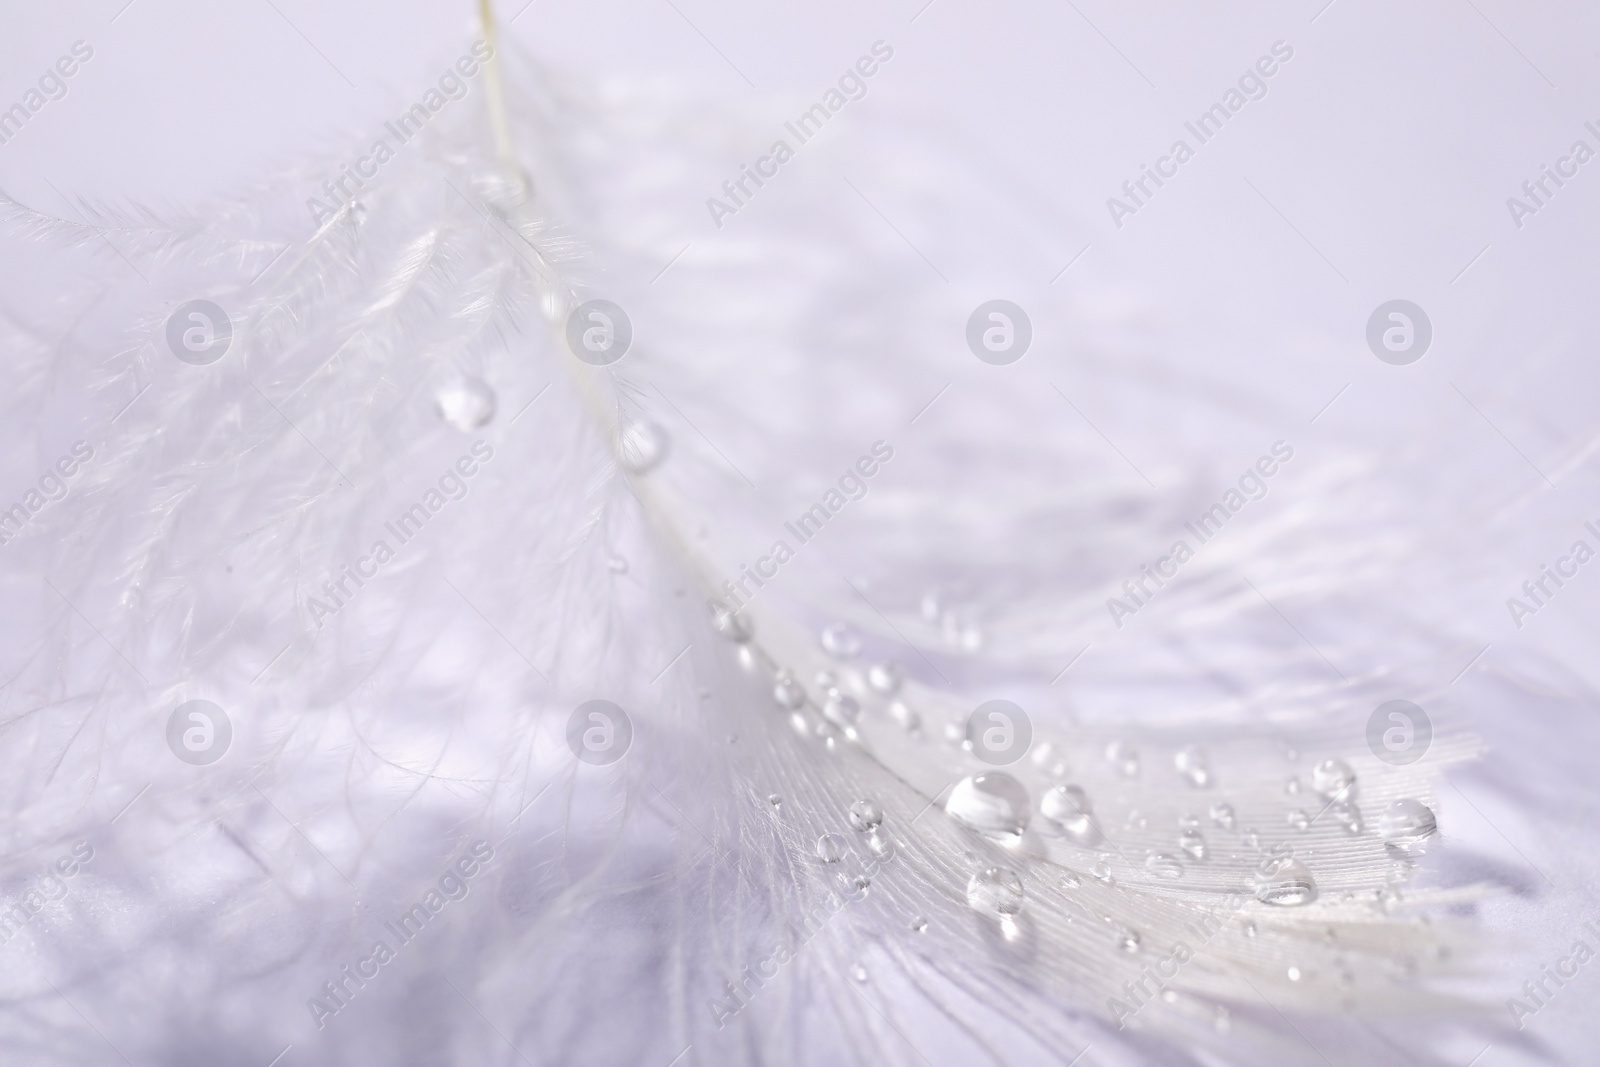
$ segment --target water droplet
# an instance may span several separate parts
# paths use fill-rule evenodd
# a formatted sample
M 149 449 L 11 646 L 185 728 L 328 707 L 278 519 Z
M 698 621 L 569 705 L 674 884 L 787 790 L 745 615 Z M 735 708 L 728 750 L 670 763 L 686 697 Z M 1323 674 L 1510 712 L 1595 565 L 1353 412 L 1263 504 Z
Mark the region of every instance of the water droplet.
M 656 424 L 641 420 L 630 420 L 618 432 L 616 446 L 618 463 L 626 470 L 635 474 L 643 474 L 657 466 L 665 456 L 668 448 L 668 438 L 664 430 Z
M 871 879 L 863 873 L 849 874 L 841 871 L 837 876 L 837 880 L 843 889 L 846 896 L 856 899 L 865 896 L 871 885 Z
M 1092 846 L 1100 841 L 1101 836 L 1093 818 L 1093 807 L 1085 792 L 1077 785 L 1062 785 L 1051 788 L 1041 799 L 1040 812 L 1052 828 L 1085 846 Z
M 1197 829 L 1200 825 L 1200 820 L 1195 816 L 1187 812 L 1179 816 L 1178 825 L 1181 829 Z
M 1292 809 L 1287 814 L 1287 822 L 1289 826 L 1298 831 L 1304 832 L 1308 830 L 1310 825 L 1310 818 L 1307 812 L 1301 809 Z
M 496 410 L 496 398 L 493 389 L 482 380 L 472 377 L 461 377 L 441 387 L 435 397 L 436 409 L 441 419 L 457 430 L 467 432 L 480 428 L 491 420 Z
M 1301 981 L 1302 973 L 1299 967 L 1291 965 L 1287 969 L 1286 973 L 1289 980 L 1293 982 Z
M 1281 862 L 1271 873 L 1257 877 L 1255 889 L 1257 899 L 1263 903 L 1275 906 L 1298 906 L 1308 904 L 1317 898 L 1316 883 L 1309 869 L 1299 861 L 1291 858 Z
M 821 835 L 816 846 L 816 854 L 821 861 L 828 864 L 836 863 L 840 861 L 847 847 L 843 837 L 830 833 Z
M 629 567 L 629 563 L 625 558 L 619 555 L 612 555 L 608 560 L 608 567 L 611 572 L 618 574 L 627 574 Z
M 1004 772 L 992 771 L 963 779 L 954 786 L 945 804 L 946 813 L 964 825 L 987 836 L 1002 840 L 1019 839 L 1031 817 L 1031 801 L 1026 789 L 1017 779 Z
M 799 708 L 804 705 L 806 698 L 804 688 L 787 670 L 778 672 L 774 680 L 773 696 L 775 701 L 780 707 L 791 710 Z
M 880 858 L 887 858 L 893 854 L 894 846 L 892 839 L 880 828 L 874 828 L 868 832 L 866 840 L 868 849 L 876 856 Z
M 1256 923 L 1252 920 L 1245 920 L 1242 925 L 1243 932 L 1247 938 L 1256 938 L 1258 935 L 1258 929 Z
M 920 601 L 920 609 L 923 619 L 931 624 L 939 621 L 944 611 L 944 592 L 936 587 L 925 592 Z
M 1437 830 L 1436 817 L 1431 809 L 1418 800 L 1410 798 L 1393 801 L 1384 811 L 1378 819 L 1378 832 L 1386 844 L 1403 852 L 1418 851 Z
M 837 623 L 827 626 L 821 633 L 820 642 L 824 651 L 836 659 L 847 660 L 859 655 L 862 649 L 862 641 L 858 633 L 847 624 Z
M 1137 749 L 1122 741 L 1112 741 L 1105 750 L 1105 758 L 1125 777 L 1135 777 L 1139 772 L 1139 755 Z
M 1260 845 L 1260 841 L 1259 834 L 1252 828 L 1247 828 L 1241 836 L 1241 841 L 1247 848 L 1254 849 L 1258 849 Z
M 1195 829 L 1189 829 L 1181 832 L 1179 836 L 1179 844 L 1182 851 L 1192 859 L 1197 861 L 1205 859 L 1207 854 L 1207 843 L 1201 832 Z
M 1017 873 L 1006 867 L 989 867 L 973 875 L 969 881 L 967 889 L 968 904 L 975 910 L 994 917 L 1008 917 L 1016 915 L 1021 909 L 1024 898 L 1023 884 Z
M 946 724 L 943 730 L 943 737 L 947 743 L 960 744 L 966 740 L 966 724 L 962 722 L 952 722 Z
M 1347 801 L 1354 799 L 1357 793 L 1356 775 L 1350 765 L 1341 759 L 1332 758 L 1321 761 L 1314 767 L 1312 779 L 1313 789 L 1319 794 L 1331 800 Z
M 1082 883 L 1076 874 L 1069 871 L 1063 871 L 1060 876 L 1060 883 L 1062 887 L 1071 889 L 1080 887 Z
M 1284 793 L 1291 795 L 1297 795 L 1301 792 L 1302 786 L 1298 775 L 1292 775 L 1285 780 L 1284 787 Z
M 1175 767 L 1179 774 L 1195 788 L 1206 788 L 1212 783 L 1212 775 L 1208 755 L 1205 750 L 1197 746 L 1190 746 L 1179 751 L 1174 758 Z
M 891 695 L 899 691 L 904 681 L 904 670 L 899 664 L 891 661 L 885 661 L 869 666 L 866 676 L 868 686 L 877 693 Z
M 1108 862 L 1101 860 L 1092 865 L 1089 873 L 1098 881 L 1107 886 L 1113 885 L 1115 880 Z
M 894 701 L 888 706 L 889 715 L 908 732 L 914 731 L 920 728 L 921 718 L 917 712 L 901 701 Z
M 1145 867 L 1148 872 L 1158 878 L 1169 880 L 1181 879 L 1183 875 L 1183 867 L 1180 861 L 1173 855 L 1166 853 L 1155 852 L 1149 854 L 1145 861 Z
M 1177 1002 L 1179 998 L 1177 992 L 1171 989 L 1162 990 L 1161 999 L 1165 1002 L 1171 1004 Z
M 824 714 L 831 720 L 841 726 L 852 726 L 859 719 L 861 712 L 860 704 L 852 697 L 834 690 L 827 699 L 824 705 Z
M 775 808 L 781 807 L 782 802 L 782 797 L 777 794 L 772 794 L 767 798 L 770 805 Z
M 869 799 L 861 799 L 852 804 L 848 813 L 851 824 L 857 831 L 866 832 L 880 825 L 883 820 L 883 812 L 877 803 Z
M 708 605 L 712 615 L 713 628 L 720 636 L 734 643 L 742 644 L 749 641 L 753 634 L 753 627 L 747 618 L 740 612 L 730 609 L 725 605 L 716 601 L 709 601 Z
M 1348 802 L 1337 802 L 1330 806 L 1330 812 L 1334 819 L 1349 833 L 1353 835 L 1361 833 L 1364 828 L 1364 823 L 1359 809 L 1355 804 Z
M 1116 930 L 1115 941 L 1118 948 L 1127 953 L 1137 953 L 1141 946 L 1141 935 L 1136 931 L 1124 925 Z
M 1235 827 L 1235 811 L 1232 805 L 1226 802 L 1219 802 L 1211 806 L 1209 810 L 1209 816 L 1216 825 L 1224 829 L 1231 830 Z
M 1231 1028 L 1231 1014 L 1225 1006 L 1216 1005 L 1213 1012 L 1213 1026 L 1219 1032 L 1228 1032 Z
M 911 930 L 916 933 L 924 933 L 928 928 L 929 924 L 927 919 L 922 917 L 917 917 L 911 924 Z

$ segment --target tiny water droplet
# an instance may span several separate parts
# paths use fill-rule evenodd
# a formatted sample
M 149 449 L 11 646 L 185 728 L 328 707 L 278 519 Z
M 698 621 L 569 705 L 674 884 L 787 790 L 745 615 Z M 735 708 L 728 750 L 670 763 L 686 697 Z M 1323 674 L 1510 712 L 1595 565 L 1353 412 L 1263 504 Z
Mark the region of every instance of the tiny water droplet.
M 946 724 L 943 730 L 943 737 L 947 743 L 960 744 L 966 740 L 966 724 L 962 722 L 952 722 Z
M 668 448 L 668 438 L 664 430 L 656 424 L 641 420 L 631 420 L 622 427 L 617 436 L 616 451 L 619 465 L 633 474 L 643 474 L 657 466 L 665 456 Z
M 889 715 L 908 732 L 915 731 L 920 727 L 921 721 L 920 715 L 902 701 L 894 701 L 888 706 Z
M 1356 775 L 1351 766 L 1342 759 L 1331 758 L 1322 761 L 1314 767 L 1312 779 L 1312 788 L 1319 794 L 1331 800 L 1347 801 L 1354 799 L 1357 793 Z
M 904 670 L 899 664 L 891 661 L 884 661 L 870 666 L 866 674 L 868 686 L 877 693 L 891 695 L 899 692 L 904 680 Z
M 1231 1015 L 1228 1009 L 1220 1004 L 1214 1007 L 1213 1018 L 1213 1026 L 1219 1032 L 1228 1032 L 1231 1028 Z
M 869 831 L 881 824 L 883 820 L 883 812 L 877 803 L 869 799 L 861 799 L 851 805 L 848 814 L 851 825 L 858 831 L 863 832 Z
M 1212 783 L 1212 775 L 1208 755 L 1205 750 L 1197 746 L 1190 746 L 1179 751 L 1174 758 L 1175 767 L 1179 774 L 1195 788 L 1206 788 Z
M 1183 877 L 1183 866 L 1177 858 L 1167 853 L 1156 852 L 1148 855 L 1145 861 L 1145 868 L 1150 874 L 1165 880 L 1177 880 Z
M 1285 780 L 1284 787 L 1284 793 L 1291 795 L 1298 795 L 1301 791 L 1302 787 L 1300 779 L 1298 775 L 1292 775 Z
M 780 707 L 791 710 L 799 708 L 804 705 L 806 698 L 805 690 L 794 676 L 786 670 L 778 673 L 774 679 L 773 698 Z
M 1136 953 L 1140 950 L 1142 938 L 1140 934 L 1131 928 L 1124 926 L 1116 930 L 1115 941 L 1118 948 L 1127 953 Z
M 1260 841 L 1259 834 L 1252 828 L 1247 828 L 1241 836 L 1241 842 L 1248 848 L 1257 850 L 1260 846 Z
M 911 930 L 916 933 L 922 933 L 927 930 L 929 924 L 927 919 L 922 917 L 917 917 L 911 924 Z
M 1242 925 L 1243 932 L 1247 938 L 1254 938 L 1258 936 L 1258 929 L 1256 923 L 1252 920 L 1245 920 Z
M 1310 818 L 1307 812 L 1301 809 L 1293 809 L 1287 813 L 1287 823 L 1294 829 L 1303 832 L 1309 829 L 1310 823 Z
M 954 786 L 944 805 L 946 812 L 960 823 L 984 835 L 1001 840 L 1015 841 L 1023 834 L 1031 816 L 1031 801 L 1026 789 L 1018 780 L 1005 772 L 992 771 L 964 778 Z
M 1299 967 L 1292 965 L 1287 968 L 1286 974 L 1289 980 L 1293 982 L 1301 981 L 1302 973 Z
M 1364 828 L 1364 823 L 1359 809 L 1354 803 L 1342 801 L 1334 803 L 1330 808 L 1330 812 L 1333 817 L 1348 833 L 1353 835 L 1360 834 Z
M 493 389 L 486 382 L 474 377 L 461 377 L 441 387 L 435 398 L 436 409 L 441 419 L 457 430 L 467 432 L 480 428 L 491 420 L 496 410 L 496 397 Z
M 782 797 L 777 794 L 770 794 L 767 799 L 769 804 L 776 809 L 782 805 Z
M 1224 829 L 1231 830 L 1235 827 L 1235 811 L 1232 805 L 1226 802 L 1219 802 L 1210 807 L 1209 816 L 1216 825 Z
M 1179 843 L 1181 850 L 1192 859 L 1197 861 L 1204 860 L 1207 855 L 1207 843 L 1201 832 L 1195 828 L 1180 832 Z
M 1106 759 L 1125 777 L 1133 777 L 1138 775 L 1140 767 L 1138 750 L 1125 742 L 1119 741 L 1113 741 L 1107 745 L 1105 752 Z
M 1402 852 L 1413 852 L 1421 849 L 1425 843 L 1437 830 L 1436 818 L 1432 810 L 1417 799 L 1405 798 L 1392 802 L 1380 816 L 1378 822 L 1379 835 L 1387 845 Z
M 1313 875 L 1303 863 L 1292 858 L 1284 861 L 1269 873 L 1259 876 L 1256 881 L 1255 891 L 1257 899 L 1266 904 L 1276 906 L 1302 906 L 1316 900 L 1317 888 Z
M 821 861 L 828 864 L 836 863 L 840 861 L 847 847 L 843 838 L 836 834 L 828 833 L 819 837 L 816 847 L 816 854 Z
M 1171 989 L 1162 990 L 1161 999 L 1165 1002 L 1171 1004 L 1176 1003 L 1179 998 L 1177 992 Z
M 861 712 L 860 704 L 852 697 L 835 690 L 824 703 L 824 714 L 832 721 L 842 726 L 851 726 L 859 719 Z
M 822 647 L 830 656 L 840 660 L 847 660 L 859 655 L 862 649 L 862 640 L 859 635 L 851 626 L 841 623 L 835 623 L 824 628 L 821 634 L 820 641 Z
M 1040 812 L 1051 828 L 1084 846 L 1091 847 L 1100 841 L 1101 835 L 1093 819 L 1093 806 L 1085 792 L 1077 785 L 1060 785 L 1048 790 L 1040 801 Z
M 608 567 L 611 572 L 618 574 L 627 574 L 629 567 L 628 561 L 623 557 L 619 555 L 612 555 L 608 560 Z
M 722 637 L 732 642 L 740 644 L 748 642 L 753 634 L 753 627 L 747 618 L 741 613 L 717 601 L 710 601 L 708 605 L 712 614 L 713 629 Z
M 1069 871 L 1063 871 L 1060 877 L 1060 883 L 1063 888 L 1079 888 L 1082 884 L 1077 875 Z
M 851 969 L 851 975 L 854 980 L 859 983 L 865 983 L 868 979 L 869 975 L 865 967 L 858 963 Z
M 1107 886 L 1113 885 L 1115 880 L 1110 867 L 1106 861 L 1100 860 L 1091 867 L 1090 874 L 1098 881 Z
M 1021 909 L 1024 898 L 1023 884 L 1017 873 L 1006 867 L 989 867 L 973 875 L 969 881 L 967 889 L 968 905 L 976 910 L 994 917 L 1008 917 L 1016 915 Z

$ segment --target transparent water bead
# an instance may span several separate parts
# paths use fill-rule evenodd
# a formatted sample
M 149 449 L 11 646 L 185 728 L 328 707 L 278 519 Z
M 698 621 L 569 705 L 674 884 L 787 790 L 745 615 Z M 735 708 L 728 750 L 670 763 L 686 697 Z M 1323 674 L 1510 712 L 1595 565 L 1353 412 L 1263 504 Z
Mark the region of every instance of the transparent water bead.
M 927 930 L 929 924 L 927 919 L 922 917 L 917 917 L 911 924 L 910 929 L 916 933 L 922 933 Z
M 873 691 L 885 695 L 892 695 L 898 692 L 903 684 L 904 678 L 903 668 L 897 663 L 889 661 L 872 664 L 866 672 L 867 684 Z
M 1105 752 L 1106 760 L 1110 763 L 1125 777 L 1133 777 L 1138 775 L 1140 767 L 1138 750 L 1124 741 L 1113 741 L 1107 745 Z
M 1293 858 L 1281 862 L 1271 873 L 1258 877 L 1255 887 L 1255 894 L 1258 900 L 1268 905 L 1285 907 L 1306 905 L 1316 900 L 1317 888 L 1313 875 L 1303 863 Z
M 1205 750 L 1197 746 L 1190 746 L 1179 751 L 1174 758 L 1174 765 L 1179 774 L 1195 788 L 1206 788 L 1212 783 L 1212 775 L 1208 755 Z
M 847 847 L 843 838 L 836 834 L 828 833 L 819 837 L 816 847 L 816 854 L 823 863 L 832 864 L 840 861 Z
M 877 803 L 869 799 L 861 799 L 852 804 L 848 813 L 850 823 L 857 831 L 864 832 L 870 831 L 881 824 L 883 820 L 883 812 Z
M 847 660 L 859 655 L 862 649 L 862 641 L 858 633 L 847 624 L 835 623 L 824 628 L 820 637 L 821 647 L 831 656 L 840 660 Z
M 1064 871 L 1060 876 L 1060 883 L 1062 887 L 1071 889 L 1081 887 L 1081 881 L 1075 874 L 1070 871 Z
M 776 703 L 782 708 L 791 710 L 799 708 L 805 704 L 806 696 L 804 688 L 788 671 L 781 671 L 774 679 L 773 697 Z
M 618 464 L 633 474 L 643 474 L 653 469 L 665 458 L 668 446 L 668 435 L 659 425 L 643 420 L 631 420 L 622 426 L 617 435 L 616 448 Z
M 1179 836 L 1179 845 L 1182 851 L 1193 860 L 1200 861 L 1206 858 L 1208 851 L 1208 844 L 1200 831 L 1195 829 L 1189 829 L 1181 832 Z
M 1031 817 L 1031 800 L 1025 787 L 1015 778 L 1004 772 L 992 771 L 963 779 L 954 786 L 945 804 L 945 811 L 960 823 L 986 836 L 1005 841 L 1014 841 L 1022 835 Z
M 853 726 L 861 716 L 861 705 L 852 697 L 834 690 L 826 700 L 823 711 L 826 717 L 840 726 Z
M 1122 951 L 1130 954 L 1137 953 L 1140 949 L 1142 941 L 1141 935 L 1130 927 L 1122 926 L 1115 931 L 1114 939 L 1116 946 Z
M 1210 818 L 1216 825 L 1224 829 L 1231 830 L 1235 827 L 1236 821 L 1235 811 L 1232 805 L 1226 802 L 1219 802 L 1212 805 L 1209 811 Z
M 864 966 L 858 963 L 852 968 L 851 973 L 852 978 L 859 983 L 864 983 L 868 980 L 869 976 L 868 972 Z
M 768 802 L 773 808 L 777 808 L 781 807 L 782 801 L 782 797 L 777 794 L 772 794 L 767 797 Z
M 608 560 L 608 567 L 611 572 L 617 574 L 626 574 L 630 568 L 627 559 L 619 555 L 612 555 Z
M 908 732 L 914 732 L 920 729 L 921 723 L 921 717 L 919 713 L 901 701 L 894 701 L 888 706 L 889 716 Z
M 1345 801 L 1354 799 L 1357 791 L 1356 775 L 1348 763 L 1340 759 L 1330 758 L 1318 763 L 1313 770 L 1312 782 L 1313 788 L 1317 793 L 1331 800 Z
M 1108 861 L 1099 860 L 1090 869 L 1091 876 L 1104 885 L 1109 886 L 1114 884 L 1115 880 Z
M 894 853 L 894 846 L 890 837 L 879 827 L 868 831 L 866 838 L 867 848 L 876 856 L 880 858 L 888 858 Z
M 1436 818 L 1432 809 L 1416 799 L 1406 798 L 1392 802 L 1378 818 L 1378 833 L 1386 844 L 1403 852 L 1418 851 L 1437 830 Z
M 984 914 L 999 918 L 1008 918 L 1020 912 L 1024 899 L 1023 883 L 1016 872 L 1006 867 L 989 867 L 973 875 L 968 882 L 967 895 L 969 906 Z
M 1297 795 L 1301 792 L 1302 786 L 1300 779 L 1298 775 L 1292 775 L 1285 780 L 1284 787 L 1284 793 L 1291 795 Z
M 747 643 L 753 635 L 753 626 L 743 614 L 717 601 L 709 601 L 708 606 L 712 615 L 712 622 L 714 630 L 725 639 L 738 644 Z
M 1299 831 L 1303 832 L 1309 829 L 1311 820 L 1307 812 L 1301 809 L 1292 809 L 1287 815 L 1287 822 L 1290 827 Z
M 1091 846 L 1099 841 L 1101 836 L 1093 818 L 1093 806 L 1085 792 L 1077 785 L 1060 785 L 1048 790 L 1040 801 L 1040 813 L 1053 829 L 1081 844 Z
M 1182 863 L 1172 854 L 1156 852 L 1148 855 L 1145 861 L 1145 870 L 1157 878 L 1167 880 L 1177 880 L 1182 878 L 1184 870 Z
M 1359 809 L 1355 804 L 1348 802 L 1337 802 L 1332 804 L 1329 810 L 1331 817 L 1351 835 L 1361 834 L 1365 826 Z
M 461 377 L 441 387 L 435 397 L 436 409 L 441 419 L 457 430 L 467 432 L 480 428 L 491 420 L 496 410 L 496 397 L 493 389 L 486 383 L 474 377 Z

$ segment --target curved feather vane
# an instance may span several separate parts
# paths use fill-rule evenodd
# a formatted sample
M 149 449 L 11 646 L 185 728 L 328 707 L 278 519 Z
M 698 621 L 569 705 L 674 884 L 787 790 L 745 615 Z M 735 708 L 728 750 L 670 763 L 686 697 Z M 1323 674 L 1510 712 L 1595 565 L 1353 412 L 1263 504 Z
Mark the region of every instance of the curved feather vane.
M 1232 395 L 1165 349 L 1150 323 L 1084 306 L 1074 387 L 1172 444 L 1224 423 L 1274 458 L 1270 507 L 1210 539 L 1184 530 L 1244 481 L 1202 458 L 1137 470 L 1082 415 L 1088 397 L 969 359 L 947 301 L 880 268 L 905 249 L 792 171 L 781 251 L 734 231 L 681 250 L 651 205 L 690 181 L 682 161 L 729 136 L 661 94 L 608 95 L 545 80 L 514 56 L 504 98 L 512 167 L 477 100 L 442 112 L 308 229 L 296 196 L 336 166 L 310 167 L 236 209 L 174 221 L 82 205 L 82 221 L 5 203 L 14 230 L 99 251 L 106 273 L 46 315 L 6 308 L 13 417 L 32 419 L 62 379 L 94 382 L 74 474 L 6 546 L 8 599 L 23 627 L 4 699 L 9 900 L 64 886 L 45 919 L 10 934 L 5 1040 L 19 1062 L 219 1062 L 433 1063 L 1321 1063 L 1332 1046 L 1372 1061 L 1451 1062 L 1436 1038 L 1465 1025 L 1475 937 L 1459 913 L 1486 890 L 1431 871 L 1424 847 L 1437 776 L 1478 747 L 1439 714 L 1423 759 L 1395 764 L 1366 739 L 1375 707 L 1401 698 L 1432 708 L 1459 650 L 1421 624 L 1392 671 L 1350 674 L 1363 592 L 1418 564 L 1422 538 L 1362 536 L 1389 508 L 1358 461 L 1307 465 L 1263 398 Z M 910 131 L 878 151 L 923 164 L 882 170 L 900 202 L 958 200 L 966 162 L 920 158 Z M 619 362 L 581 360 L 568 336 L 599 324 L 577 309 L 598 298 L 624 308 L 634 340 Z M 215 764 L 184 756 L 187 701 L 212 701 L 232 729 Z M 50 874 L 79 841 L 91 855 L 68 879 Z M 1130 581 L 1106 609 L 1132 558 L 1167 561 Z

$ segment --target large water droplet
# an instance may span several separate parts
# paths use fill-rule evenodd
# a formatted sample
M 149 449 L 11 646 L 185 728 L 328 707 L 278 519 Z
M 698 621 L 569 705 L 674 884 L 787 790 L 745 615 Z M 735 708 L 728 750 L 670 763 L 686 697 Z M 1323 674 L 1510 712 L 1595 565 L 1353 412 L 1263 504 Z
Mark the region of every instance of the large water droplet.
M 730 641 L 741 644 L 749 641 L 753 634 L 753 627 L 746 616 L 715 600 L 707 602 L 712 615 L 713 628 L 722 637 Z
M 1179 844 L 1182 851 L 1192 859 L 1199 861 L 1205 859 L 1207 854 L 1207 842 L 1199 830 L 1189 829 L 1181 832 L 1179 836 Z
M 1256 898 L 1263 903 L 1275 906 L 1298 906 L 1308 904 L 1317 898 L 1317 889 L 1315 880 L 1309 869 L 1301 862 L 1292 858 L 1279 863 L 1271 873 L 1258 877 L 1255 887 Z
M 1224 829 L 1230 830 L 1234 828 L 1236 820 L 1235 811 L 1232 805 L 1226 802 L 1218 802 L 1210 807 L 1209 816 L 1216 825 Z
M 899 691 L 904 681 L 904 671 L 899 664 L 891 661 L 872 664 L 868 669 L 866 675 L 868 685 L 873 691 L 885 695 L 891 695 Z
M 665 456 L 668 448 L 668 438 L 665 431 L 656 424 L 641 420 L 630 420 L 621 427 L 617 435 L 616 447 L 618 463 L 626 470 L 635 474 L 643 474 L 657 466 Z
M 883 820 L 883 812 L 877 803 L 869 799 L 861 799 L 852 804 L 848 812 L 848 816 L 852 826 L 857 830 L 863 832 L 869 831 L 881 824 Z
M 1031 817 L 1031 801 L 1026 789 L 1017 779 L 1004 772 L 992 771 L 963 779 L 954 786 L 945 804 L 946 813 L 964 825 L 987 836 L 1002 840 L 1015 840 L 1021 836 Z
M 1139 754 L 1136 748 L 1125 742 L 1119 741 L 1110 742 L 1105 751 L 1106 758 L 1124 777 L 1135 777 L 1140 771 Z
M 1051 788 L 1041 799 L 1040 812 L 1051 828 L 1084 846 L 1091 847 L 1102 838 L 1093 817 L 1092 804 L 1083 790 L 1075 785 L 1062 785 Z
M 843 838 L 836 834 L 829 833 L 821 836 L 818 840 L 816 847 L 816 854 L 822 862 L 830 864 L 839 862 L 847 847 Z
M 1183 865 L 1175 856 L 1167 853 L 1155 852 L 1148 855 L 1145 861 L 1145 867 L 1148 872 L 1158 878 L 1166 880 L 1177 880 L 1183 877 Z
M 827 626 L 822 632 L 820 638 L 821 646 L 829 655 L 841 660 L 851 659 L 860 654 L 862 647 L 862 640 L 855 630 L 847 624 L 838 623 Z
M 1332 758 L 1321 761 L 1314 767 L 1312 780 L 1313 789 L 1321 795 L 1331 800 L 1351 800 L 1355 798 L 1357 790 L 1355 773 L 1348 763 L 1340 759 Z
M 791 710 L 800 708 L 805 702 L 806 696 L 803 686 L 787 671 L 780 671 L 774 680 L 773 696 L 775 701 L 780 707 Z
M 1174 758 L 1174 764 L 1179 774 L 1195 788 L 1206 788 L 1212 783 L 1212 775 L 1208 755 L 1205 750 L 1197 746 L 1190 746 L 1179 751 Z
M 860 704 L 852 697 L 834 690 L 827 699 L 824 705 L 824 714 L 832 721 L 841 726 L 851 726 L 859 719 L 861 712 Z
M 1017 914 L 1023 905 L 1024 893 L 1022 881 L 1015 871 L 1005 867 L 989 867 L 973 875 L 969 881 L 967 889 L 968 904 L 976 910 L 993 917 L 1008 918 Z
M 463 432 L 469 432 L 485 425 L 492 419 L 496 409 L 496 398 L 493 389 L 486 383 L 474 377 L 461 377 L 441 387 L 436 396 L 436 408 L 441 419 L 454 428 Z
M 1379 818 L 1378 827 L 1379 834 L 1386 844 L 1403 852 L 1411 852 L 1419 850 L 1428 838 L 1437 831 L 1435 812 L 1420 801 L 1412 798 L 1406 798 L 1395 801 L 1386 808 Z
M 890 837 L 880 827 L 871 830 L 867 833 L 866 840 L 868 849 L 877 857 L 886 859 L 892 856 L 894 851 L 894 846 Z

